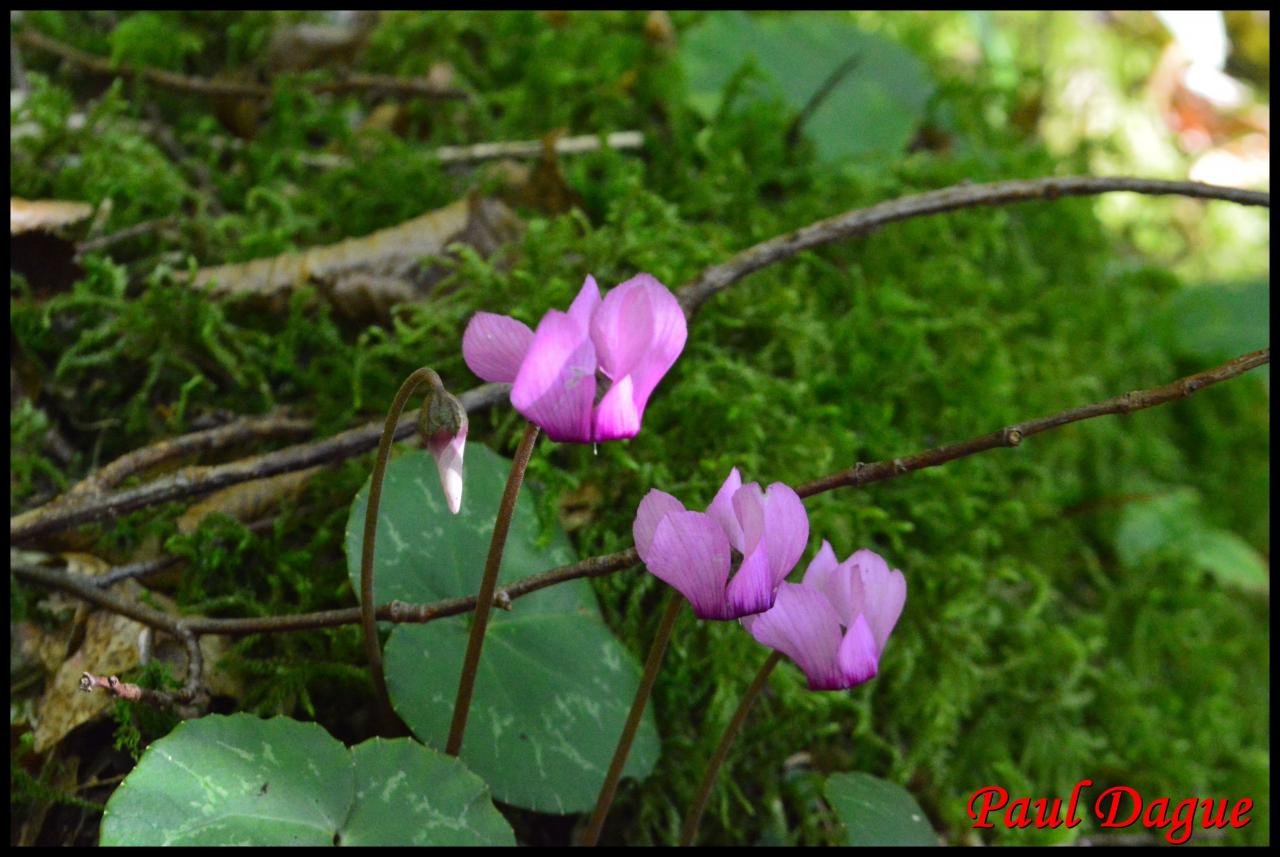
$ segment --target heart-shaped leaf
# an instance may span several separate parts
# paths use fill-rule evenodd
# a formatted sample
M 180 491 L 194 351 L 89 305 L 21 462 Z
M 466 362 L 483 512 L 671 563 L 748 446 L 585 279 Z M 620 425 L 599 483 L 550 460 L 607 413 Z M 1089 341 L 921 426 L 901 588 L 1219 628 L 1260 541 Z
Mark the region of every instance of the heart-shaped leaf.
M 341 845 L 401 846 L 406 845 L 515 845 L 515 840 L 509 825 L 493 806 L 487 785 L 459 760 L 431 750 L 411 740 L 373 738 L 353 748 L 356 801 L 339 836 Z
M 571 813 L 592 807 L 639 682 L 639 664 L 606 629 L 585 579 L 546 588 L 516 601 L 511 612 L 494 611 L 487 631 L 460 758 L 488 782 L 497 800 L 544 812 Z M 390 462 L 385 479 L 375 557 L 376 601 L 425 602 L 473 594 L 478 590 L 492 527 L 511 463 L 480 444 L 468 443 L 462 512 L 453 516 L 447 511 L 432 459 L 426 453 L 404 453 Z M 416 735 L 430 745 L 442 748 L 448 735 L 469 625 L 468 617 L 451 617 L 426 624 L 395 626 L 386 647 L 385 669 L 393 706 Z M 530 485 L 522 490 L 510 528 L 499 579 L 504 582 L 572 562 L 576 557 L 558 526 L 547 537 L 537 522 Z M 646 777 L 656 761 L 659 743 L 651 712 L 646 712 L 625 769 L 627 776 Z M 356 588 L 368 485 L 354 501 L 347 534 L 348 562 Z
M 689 85 L 691 105 L 709 119 L 718 112 L 728 83 L 740 74 L 744 63 L 752 63 L 759 74 L 745 85 L 751 95 L 780 97 L 798 115 L 831 78 L 834 82 L 803 125 L 823 159 L 899 152 L 907 145 L 921 120 L 932 89 L 922 62 L 908 50 L 877 35 L 860 30 L 848 17 L 835 14 L 780 15 L 748 15 L 742 12 L 716 12 L 682 36 L 680 58 Z
M 407 740 L 372 740 L 350 751 L 316 724 L 281 718 L 264 720 L 242 713 L 229 716 L 214 715 L 183 723 L 150 746 L 135 769 L 112 795 L 102 819 L 101 845 L 151 845 L 514 844 L 509 826 L 489 801 L 487 786 L 461 763 Z
M 939 841 L 917 802 L 907 791 L 897 784 L 865 774 L 856 772 L 835 774 L 827 779 L 825 796 L 846 829 L 848 846 L 937 846 Z

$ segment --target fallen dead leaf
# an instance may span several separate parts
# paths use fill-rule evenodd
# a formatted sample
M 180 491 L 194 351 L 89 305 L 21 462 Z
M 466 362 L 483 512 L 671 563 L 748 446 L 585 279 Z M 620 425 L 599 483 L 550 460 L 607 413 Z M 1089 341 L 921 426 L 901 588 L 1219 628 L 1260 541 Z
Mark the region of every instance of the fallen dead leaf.
M 323 467 L 313 467 L 308 469 L 235 485 L 214 493 L 204 500 L 190 507 L 177 521 L 178 531 L 185 535 L 194 532 L 205 518 L 214 513 L 222 513 L 243 522 L 259 519 L 281 502 L 298 495 L 306 483 Z
M 11 236 L 34 230 L 50 231 L 88 218 L 93 213 L 93 207 L 87 203 L 81 202 L 57 200 L 28 200 L 17 197 L 11 197 Z

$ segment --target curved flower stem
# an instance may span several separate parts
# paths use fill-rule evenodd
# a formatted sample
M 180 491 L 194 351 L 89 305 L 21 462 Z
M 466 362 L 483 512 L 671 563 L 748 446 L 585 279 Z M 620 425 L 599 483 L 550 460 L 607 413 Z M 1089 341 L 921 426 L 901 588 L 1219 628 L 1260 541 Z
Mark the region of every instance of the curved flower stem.
M 684 822 L 680 844 L 685 847 L 691 845 L 697 833 L 702 815 L 719 770 L 755 699 L 764 686 L 770 674 L 782 658 L 780 653 L 774 651 L 761 667 L 752 683 L 745 693 L 706 770 L 701 784 Z
M 673 593 L 668 596 L 668 604 L 650 649 L 638 689 L 588 826 L 578 843 L 587 847 L 596 845 L 628 755 L 665 653 L 672 629 L 684 600 Z
M 531 422 L 527 426 L 516 452 L 495 522 L 464 660 L 445 753 L 456 756 L 460 753 L 485 631 L 492 608 L 499 569 L 509 528 L 524 475 L 539 433 L 539 427 Z
M 378 449 L 371 479 L 366 511 L 361 560 L 361 621 L 366 651 L 384 724 L 388 728 L 397 721 L 390 702 L 386 684 L 375 616 L 376 606 L 374 598 L 373 572 L 378 514 L 383 482 L 391 448 L 400 416 L 408 400 L 418 386 L 425 381 L 436 391 L 443 391 L 443 384 L 437 373 L 427 366 L 413 372 L 402 384 L 388 412 Z

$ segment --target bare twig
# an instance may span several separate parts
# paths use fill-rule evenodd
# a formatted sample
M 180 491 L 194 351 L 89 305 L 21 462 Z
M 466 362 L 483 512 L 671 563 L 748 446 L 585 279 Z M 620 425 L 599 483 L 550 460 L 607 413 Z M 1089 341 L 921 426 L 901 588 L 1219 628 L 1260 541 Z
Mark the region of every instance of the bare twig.
M 1151 195 L 1176 195 L 1229 201 L 1245 205 L 1269 207 L 1269 193 L 1244 190 L 1200 183 L 1119 177 L 1091 177 L 1086 176 L 1007 181 L 980 185 L 963 184 L 888 201 L 866 208 L 853 210 L 762 242 L 740 252 L 725 263 L 706 269 L 694 280 L 680 289 L 677 295 L 688 316 L 692 315 L 706 300 L 754 271 L 816 246 L 864 234 L 888 223 L 966 208 L 1123 191 Z
M 1075 422 L 1112 414 L 1127 413 L 1171 402 L 1269 363 L 1269 348 L 1238 357 L 1222 365 L 1155 388 L 1139 390 L 1099 402 L 1010 426 L 976 438 L 908 456 L 853 467 L 811 482 L 796 489 L 803 498 L 843 487 L 855 487 L 888 479 L 995 448 L 1017 446 L 1025 437 Z M 93 578 L 18 562 L 10 562 L 16 578 L 77 596 L 88 602 L 124 614 L 144 624 L 167 631 L 178 621 L 174 617 L 105 593 Z M 296 631 L 353 624 L 361 621 L 360 607 L 314 613 L 238 619 L 190 617 L 181 621 L 191 633 L 239 636 L 247 634 Z M 502 607 L 524 595 L 572 579 L 602 576 L 629 568 L 640 562 L 636 550 L 631 548 L 611 554 L 593 557 L 515 581 L 495 592 L 494 605 Z M 422 623 L 474 611 L 476 596 L 465 596 L 418 606 L 394 601 L 376 608 L 377 620 L 398 623 Z
M 1269 362 L 1269 347 L 1236 358 L 1221 366 L 1183 378 L 1160 387 L 1135 391 L 1092 404 L 1009 426 L 970 440 L 872 464 L 862 464 L 803 485 L 796 489 L 801 498 L 842 487 L 855 487 L 887 479 L 995 448 L 1018 446 L 1024 438 L 1074 422 L 1112 414 L 1125 414 L 1187 397 L 1207 387 L 1235 377 Z
M 435 149 L 431 154 L 444 163 L 461 163 L 503 158 L 533 158 L 543 156 L 545 143 L 540 140 L 485 143 L 462 146 L 446 146 Z M 586 135 L 558 138 L 554 144 L 554 150 L 557 155 L 585 153 L 603 148 L 618 150 L 638 149 L 644 145 L 644 135 L 638 131 L 611 132 L 604 136 L 603 147 L 599 135 Z
M 292 417 L 285 413 L 273 413 L 268 415 L 241 418 L 225 425 L 164 440 L 128 453 L 100 469 L 70 489 L 69 494 L 99 493 L 115 487 L 131 475 L 175 458 L 203 453 L 258 440 L 308 433 L 313 429 L 313 422 L 307 419 Z
M 218 466 L 184 468 L 170 475 L 143 485 L 109 494 L 81 496 L 64 495 L 48 504 L 11 518 L 11 541 L 22 541 L 152 505 L 202 496 L 235 484 L 307 468 L 360 455 L 376 447 L 383 426 L 370 423 L 319 442 L 292 446 L 275 452 Z M 488 383 L 458 396 L 464 407 L 469 411 L 490 405 L 505 397 L 510 385 Z M 416 411 L 399 420 L 395 438 L 401 440 L 412 434 L 416 427 Z
M 182 688 L 175 692 L 158 691 L 122 681 L 116 676 L 96 676 L 86 670 L 80 677 L 80 689 L 90 693 L 95 689 L 103 689 L 114 697 L 135 702 L 141 702 L 158 707 L 180 707 L 196 701 L 200 697 L 203 669 L 203 657 L 196 635 L 186 628 L 180 628 L 179 636 L 188 655 L 187 676 Z
M 154 232 L 170 229 L 177 225 L 176 217 L 164 217 L 138 223 L 115 232 L 79 243 L 76 247 L 76 257 L 80 258 L 88 254 L 98 252 L 114 244 Z
M 1069 177 L 1013 181 L 982 185 L 961 185 L 897 199 L 833 217 L 760 243 L 737 254 L 727 262 L 709 268 L 676 292 L 687 316 L 692 317 L 707 299 L 753 272 L 815 246 L 866 233 L 887 223 L 965 208 L 1122 191 L 1156 195 L 1179 195 L 1269 207 L 1269 194 L 1197 183 L 1128 178 Z M 64 497 L 11 519 L 11 541 L 29 539 L 146 506 L 206 494 L 230 485 L 352 457 L 375 448 L 381 428 L 377 423 L 370 423 L 321 442 L 290 447 L 271 454 L 211 468 L 191 468 L 147 485 L 83 503 L 67 503 Z M 486 384 L 465 392 L 460 398 L 468 411 L 501 401 L 510 385 Z M 404 418 L 396 433 L 399 440 L 412 432 L 412 417 Z
M 269 98 L 273 91 L 272 86 L 247 82 L 217 81 L 174 73 L 154 68 L 116 65 L 106 59 L 78 49 L 33 30 L 25 30 L 16 35 L 19 44 L 56 56 L 91 73 L 141 79 L 156 86 L 184 93 L 238 98 Z M 359 91 L 389 92 L 405 96 L 452 100 L 465 100 L 471 96 L 463 90 L 440 86 L 429 80 L 362 74 L 351 74 L 337 80 L 304 86 L 312 92 L 341 94 Z

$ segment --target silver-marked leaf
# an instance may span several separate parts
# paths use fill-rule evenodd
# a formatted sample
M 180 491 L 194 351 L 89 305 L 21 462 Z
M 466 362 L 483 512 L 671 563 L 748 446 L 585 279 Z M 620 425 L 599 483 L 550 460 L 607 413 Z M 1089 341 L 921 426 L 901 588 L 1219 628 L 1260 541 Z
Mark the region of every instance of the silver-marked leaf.
M 350 846 L 455 845 L 515 845 L 511 827 L 493 805 L 487 785 L 459 760 L 439 753 L 410 740 L 373 738 L 351 749 L 355 772 L 355 804 L 339 835 L 339 844 Z
M 598 617 L 576 614 L 528 614 L 496 615 L 487 632 L 460 758 L 489 783 L 497 800 L 540 811 L 561 814 L 588 810 L 594 803 L 639 683 L 639 668 Z M 423 625 L 397 626 L 385 652 L 388 686 L 396 710 L 421 740 L 442 747 L 448 733 L 467 636 L 467 622 L 454 618 Z M 641 779 L 651 771 L 659 753 L 659 741 L 650 710 L 646 711 L 623 773 Z
M 139 763 L 108 801 L 99 836 L 102 845 L 329 845 L 350 808 L 355 784 L 348 750 L 317 724 L 278 718 L 267 721 L 242 713 L 229 716 L 214 715 L 181 723 L 170 734 L 150 745 Z
M 462 506 L 458 515 L 448 512 L 433 459 L 425 451 L 412 451 L 393 456 L 385 473 L 375 551 L 375 603 L 383 604 L 394 599 L 418 604 L 475 594 L 479 588 L 493 526 L 511 463 L 480 443 L 467 443 Z M 565 534 L 556 526 L 545 546 L 540 544 L 543 535 L 531 497 L 532 485 L 523 485 L 508 535 L 499 576 L 500 584 L 577 560 Z M 544 589 L 519 600 L 523 612 L 586 609 L 596 612 L 594 598 L 584 579 Z M 350 580 L 358 598 L 360 590 L 360 561 L 369 484 L 367 480 L 352 504 L 346 532 L 346 548 Z
M 690 105 L 709 120 L 720 110 L 731 80 L 738 79 L 745 64 L 751 64 L 758 73 L 741 84 L 740 94 L 747 97 L 778 97 L 799 114 L 839 69 L 850 68 L 829 90 L 803 126 L 823 160 L 836 160 L 847 156 L 892 155 L 905 148 L 922 119 L 932 88 L 924 64 L 911 51 L 879 35 L 862 30 L 844 13 L 792 15 L 733 12 L 713 13 L 681 36 L 680 61 L 688 81 Z
M 825 791 L 826 797 L 845 828 L 847 835 L 846 844 L 852 846 L 938 846 L 939 840 L 918 803 L 906 790 L 897 784 L 862 773 L 837 773 L 828 778 Z
M 490 785 L 496 800 L 554 814 L 581 811 L 592 807 L 638 685 L 639 665 L 606 629 L 586 580 L 573 580 L 515 600 L 511 612 L 493 611 L 486 635 L 461 759 Z M 479 443 L 468 443 L 462 511 L 452 516 L 446 508 L 433 460 L 426 452 L 406 452 L 391 460 L 385 477 L 375 557 L 375 601 L 425 602 L 474 594 L 478 590 L 494 521 L 511 463 Z M 393 706 L 420 740 L 441 749 L 447 738 L 469 626 L 467 617 L 450 617 L 422 625 L 395 626 L 385 648 L 385 670 Z M 523 486 L 507 540 L 499 580 L 505 582 L 572 562 L 577 558 L 560 527 L 545 535 L 535 516 L 532 485 Z M 646 777 L 656 761 L 659 743 L 651 712 L 647 711 L 628 761 L 627 776 Z M 347 533 L 348 565 L 356 591 L 368 485 L 353 502 Z
M 288 845 L 383 844 L 390 845 L 515 844 L 511 830 L 489 799 L 488 788 L 464 764 L 406 739 L 374 739 L 350 751 L 317 725 L 280 717 L 265 721 L 242 712 L 231 716 L 214 715 L 182 723 L 167 736 L 154 742 L 108 803 L 101 827 L 101 845 Z

